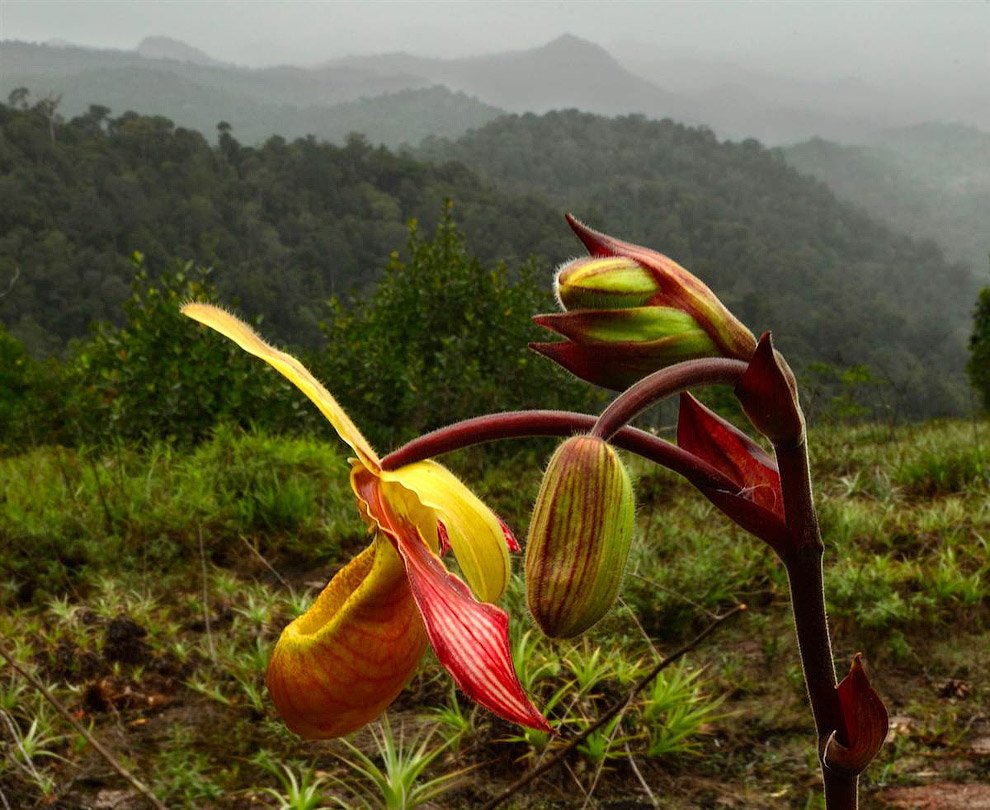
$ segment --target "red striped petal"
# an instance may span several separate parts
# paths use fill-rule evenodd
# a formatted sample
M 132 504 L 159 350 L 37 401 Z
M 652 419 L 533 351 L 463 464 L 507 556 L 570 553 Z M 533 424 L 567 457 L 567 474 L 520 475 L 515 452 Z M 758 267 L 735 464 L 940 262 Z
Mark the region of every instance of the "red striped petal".
M 355 491 L 384 533 L 392 539 L 404 564 L 412 594 L 425 624 L 427 636 L 440 662 L 467 696 L 492 712 L 512 722 L 546 731 L 552 730 L 546 720 L 527 697 L 515 673 L 509 645 L 507 612 L 492 604 L 476 600 L 467 585 L 447 570 L 438 556 L 430 550 L 414 525 L 391 507 L 379 478 L 365 469 L 356 469 L 352 477 Z
M 547 721 L 527 697 L 514 671 L 509 644 L 507 613 L 497 606 L 477 601 L 463 582 L 445 569 L 439 558 L 430 551 L 419 537 L 403 532 L 396 534 L 397 546 L 405 564 L 413 595 L 421 612 L 429 639 L 440 662 L 449 672 L 459 687 L 468 697 L 498 715 L 512 722 L 550 732 Z

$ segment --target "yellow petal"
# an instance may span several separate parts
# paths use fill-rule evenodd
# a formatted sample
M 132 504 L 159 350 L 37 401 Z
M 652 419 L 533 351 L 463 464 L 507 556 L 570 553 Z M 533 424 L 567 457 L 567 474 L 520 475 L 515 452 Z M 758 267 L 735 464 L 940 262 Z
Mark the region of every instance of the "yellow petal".
M 436 512 L 436 518 L 443 522 L 452 548 L 465 579 L 475 595 L 483 601 L 492 602 L 499 598 L 507 586 L 510 570 L 505 535 L 495 514 L 455 476 L 444 467 L 434 461 L 422 461 L 391 471 L 381 471 L 381 479 L 388 484 L 397 484 L 414 493 L 421 503 Z M 423 537 L 436 537 L 436 528 L 416 524 Z M 389 494 L 390 504 L 394 499 Z
M 276 706 L 289 728 L 301 736 L 312 739 L 335 737 L 349 734 L 379 716 L 408 682 L 425 650 L 427 636 L 401 560 L 390 541 L 379 533 L 371 545 L 335 575 L 310 608 L 285 628 L 277 644 L 267 671 L 267 685 Z
M 247 352 L 264 360 L 277 370 L 298 388 L 318 407 L 340 436 L 355 452 L 366 465 L 377 470 L 381 464 L 377 455 L 355 425 L 329 392 L 296 358 L 273 347 L 261 338 L 250 326 L 226 311 L 212 305 L 200 303 L 186 303 L 181 310 L 183 314 L 210 327 L 236 343 Z

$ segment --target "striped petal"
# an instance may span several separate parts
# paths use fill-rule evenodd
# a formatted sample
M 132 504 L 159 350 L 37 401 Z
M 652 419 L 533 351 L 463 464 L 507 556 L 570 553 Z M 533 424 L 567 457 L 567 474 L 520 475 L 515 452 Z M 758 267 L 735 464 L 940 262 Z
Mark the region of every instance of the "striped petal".
M 373 469 L 379 469 L 380 462 L 375 452 L 356 426 L 325 387 L 294 357 L 274 348 L 265 341 L 247 324 L 223 309 L 204 303 L 187 303 L 181 308 L 183 314 L 215 330 L 236 343 L 247 352 L 264 360 L 277 370 L 305 394 L 321 411 L 344 441 L 351 447 L 365 465 Z
M 425 650 L 427 635 L 401 559 L 388 539 L 379 533 L 370 546 L 344 567 L 332 579 L 311 607 L 285 628 L 275 648 L 267 673 L 267 685 L 278 711 L 291 730 L 309 739 L 337 737 L 351 733 L 379 716 L 408 682 Z
M 364 500 L 370 513 L 376 517 L 382 530 L 393 540 L 403 561 L 411 590 L 423 619 L 428 637 L 440 662 L 467 696 L 492 712 L 514 723 L 549 731 L 549 724 L 527 697 L 515 673 L 509 645 L 507 613 L 497 606 L 476 600 L 463 582 L 447 571 L 439 557 L 424 541 L 415 525 L 397 513 L 388 497 L 388 486 L 370 472 L 356 469 L 352 478 L 359 497 Z M 504 542 L 499 528 L 500 544 Z
M 466 581 L 478 599 L 489 602 L 497 600 L 507 587 L 510 571 L 508 553 L 509 540 L 499 520 L 489 508 L 446 468 L 434 461 L 424 461 L 404 466 L 394 471 L 381 471 L 381 479 L 387 484 L 398 485 L 414 493 L 421 503 L 436 512 L 432 526 L 425 518 L 414 522 L 424 537 L 430 538 L 436 535 L 435 520 L 440 519 L 447 532 L 447 538 Z

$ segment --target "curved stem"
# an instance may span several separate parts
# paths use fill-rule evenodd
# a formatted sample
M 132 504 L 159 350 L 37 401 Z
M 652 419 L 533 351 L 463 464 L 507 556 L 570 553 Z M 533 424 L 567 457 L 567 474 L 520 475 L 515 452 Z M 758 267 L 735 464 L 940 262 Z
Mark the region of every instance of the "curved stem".
M 534 410 L 491 414 L 462 421 L 423 435 L 392 452 L 382 459 L 382 469 L 389 470 L 459 449 L 495 440 L 541 436 L 568 436 L 587 433 L 596 423 L 596 417 L 581 413 L 547 410 Z M 735 493 L 739 490 L 732 480 L 707 463 L 679 447 L 642 430 L 626 427 L 615 433 L 611 440 L 615 446 L 628 450 L 674 471 L 699 488 Z
M 607 440 L 621 428 L 654 403 L 666 397 L 691 387 L 716 384 L 735 384 L 749 365 L 744 361 L 721 358 L 707 358 L 687 361 L 662 369 L 647 376 L 618 396 L 602 413 L 590 434 Z

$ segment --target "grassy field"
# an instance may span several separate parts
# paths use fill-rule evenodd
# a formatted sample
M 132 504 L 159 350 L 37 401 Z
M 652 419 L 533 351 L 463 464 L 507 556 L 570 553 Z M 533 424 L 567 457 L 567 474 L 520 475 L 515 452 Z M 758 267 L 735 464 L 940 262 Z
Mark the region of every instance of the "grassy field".
M 757 541 L 739 531 L 675 476 L 630 459 L 636 483 L 638 531 L 620 603 L 608 618 L 577 642 L 547 642 L 531 628 L 519 575 L 504 602 L 512 617 L 514 653 L 521 680 L 560 732 L 556 738 L 504 724 L 457 695 L 448 677 L 430 656 L 383 721 L 344 741 L 304 743 L 282 727 L 267 700 L 262 678 L 270 649 L 282 626 L 306 606 L 336 568 L 366 543 L 348 485 L 346 461 L 340 445 L 219 431 L 212 441 L 188 452 L 162 447 L 99 453 L 46 447 L 0 461 L 0 637 L 6 649 L 168 807 L 478 807 L 594 720 L 656 662 L 741 601 L 748 606 L 679 663 L 667 669 L 618 716 L 553 769 L 507 801 L 505 807 L 820 807 L 811 720 L 804 694 L 782 569 Z M 840 674 L 859 650 L 892 716 L 891 738 L 863 778 L 863 807 L 911 807 L 911 789 L 962 790 L 990 781 L 990 559 L 990 425 L 962 422 L 895 428 L 881 426 L 820 430 L 811 434 L 812 460 L 825 539 L 827 595 Z M 0 663 L 0 808 L 137 808 L 147 803 L 17 671 Z M 496 458 L 475 450 L 447 459 L 522 537 L 545 457 L 534 451 Z

